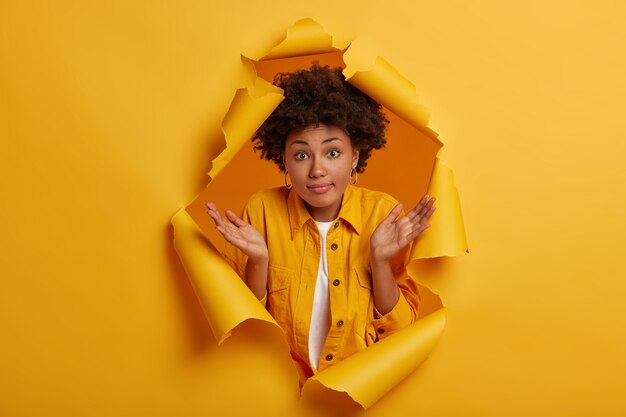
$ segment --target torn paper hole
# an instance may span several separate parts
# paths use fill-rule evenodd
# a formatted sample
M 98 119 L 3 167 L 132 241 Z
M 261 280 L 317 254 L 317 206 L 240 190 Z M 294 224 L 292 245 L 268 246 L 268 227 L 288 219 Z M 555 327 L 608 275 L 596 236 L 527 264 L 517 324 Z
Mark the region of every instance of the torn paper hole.
M 252 83 L 248 88 L 237 91 L 222 125 L 227 147 L 214 161 L 208 186 L 186 209 L 179 211 L 172 220 L 175 231 L 175 245 L 217 340 L 221 343 L 241 323 L 248 320 L 257 320 L 279 326 L 219 253 L 225 244 L 206 212 L 205 203 L 212 200 L 220 208 L 239 212 L 250 195 L 259 190 L 283 185 L 283 177 L 272 163 L 262 160 L 252 151 L 251 136 L 282 100 L 282 90 L 270 84 L 276 73 L 308 68 L 314 63 L 342 67 L 349 82 L 378 101 L 382 105 L 389 120 L 386 149 L 375 151 L 369 161 L 367 171 L 359 177 L 359 184 L 367 188 L 385 191 L 411 208 L 426 191 L 438 198 L 439 210 L 432 220 L 430 229 L 412 246 L 411 259 L 459 255 L 467 250 L 458 196 L 450 169 L 439 162 L 437 154 L 442 145 L 435 132 L 427 127 L 428 116 L 426 111 L 417 101 L 415 87 L 382 58 L 377 57 L 369 67 L 361 68 L 357 62 L 366 62 L 367 51 L 335 47 L 331 38 L 313 19 L 303 19 L 290 28 L 284 41 L 268 52 L 241 59 L 249 70 Z M 346 394 L 364 408 L 369 407 L 404 378 L 416 369 L 434 347 L 444 327 L 445 311 L 438 296 L 429 291 L 422 291 L 423 297 L 419 320 L 406 328 L 320 372 L 306 382 L 303 393 L 318 391 L 321 387 Z

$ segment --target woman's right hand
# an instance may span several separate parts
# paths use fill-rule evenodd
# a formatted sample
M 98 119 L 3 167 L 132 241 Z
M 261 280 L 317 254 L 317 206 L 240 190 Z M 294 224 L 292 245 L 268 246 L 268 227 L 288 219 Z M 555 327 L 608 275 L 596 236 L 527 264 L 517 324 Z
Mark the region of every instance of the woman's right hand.
M 216 229 L 223 235 L 225 239 L 246 254 L 250 260 L 257 262 L 267 261 L 269 257 L 267 245 L 262 235 L 252 226 L 236 216 L 232 211 L 228 210 L 225 212 L 226 218 L 222 217 L 214 203 L 211 202 L 206 204 L 208 214 L 214 221 L 216 225 Z

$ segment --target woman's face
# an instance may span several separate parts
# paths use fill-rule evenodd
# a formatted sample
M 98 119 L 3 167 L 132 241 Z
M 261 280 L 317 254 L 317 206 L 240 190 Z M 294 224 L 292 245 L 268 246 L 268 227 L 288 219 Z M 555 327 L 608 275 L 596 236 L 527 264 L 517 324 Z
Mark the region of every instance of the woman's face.
M 284 163 L 290 177 L 293 188 L 304 201 L 307 209 L 315 221 L 331 221 L 335 219 L 341 206 L 343 194 L 349 182 L 352 168 L 357 166 L 359 151 L 353 148 L 349 137 L 344 131 L 336 127 L 323 125 L 316 126 L 312 125 L 300 131 L 293 131 L 287 136 L 284 155 Z

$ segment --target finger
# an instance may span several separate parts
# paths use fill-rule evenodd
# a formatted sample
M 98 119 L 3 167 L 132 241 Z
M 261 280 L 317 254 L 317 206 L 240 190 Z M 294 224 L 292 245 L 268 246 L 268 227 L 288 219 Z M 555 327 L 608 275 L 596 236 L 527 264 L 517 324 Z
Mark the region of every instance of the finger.
M 399 243 L 398 241 L 399 246 L 404 247 L 417 237 L 425 227 L 424 225 L 417 225 L 416 227 L 404 229 L 397 235 L 400 236 Z
M 238 227 L 234 226 L 229 220 L 224 218 L 218 211 L 216 206 L 212 203 L 208 203 L 207 206 L 209 216 L 214 220 L 217 230 L 225 237 L 230 234 L 230 235 L 234 235 L 238 229 Z
M 429 209 L 433 206 L 437 199 L 434 197 L 433 197 L 426 203 L 425 208 Z
M 382 220 L 380 224 L 390 224 L 399 216 L 402 211 L 403 207 L 402 203 L 398 203 L 391 211 L 386 218 Z
M 420 214 L 423 210 L 428 200 L 428 194 L 425 194 L 416 205 L 406 216 L 411 220 Z
M 229 236 L 230 234 L 224 228 L 220 226 L 216 226 L 216 230 L 222 234 L 226 239 L 228 234 Z
M 428 198 L 422 206 L 422 209 L 420 213 L 421 215 L 425 215 L 430 209 L 433 205 L 436 200 L 436 198 Z M 429 196 L 427 195 L 426 195 L 425 198 Z
M 421 224 L 411 224 L 411 227 L 408 227 L 397 234 L 407 240 L 403 243 L 404 245 L 408 244 L 413 240 L 417 238 L 422 231 L 429 227 L 429 224 L 425 222 Z
M 418 214 L 421 212 L 423 205 L 422 207 L 421 203 L 418 203 L 412 210 L 408 212 L 405 216 L 408 220 L 412 220 L 416 217 L 420 215 Z
M 411 217 L 407 226 L 410 230 L 414 230 L 422 224 L 426 222 L 427 220 L 426 213 L 420 212 L 422 213 L 416 214 L 411 215 L 413 216 L 404 216 L 407 218 Z
M 215 228 L 228 242 L 232 243 L 233 234 L 226 225 L 222 224 L 217 224 L 216 222 L 216 226 Z
M 216 225 L 217 226 L 215 227 L 220 226 L 222 229 L 227 230 L 230 223 L 229 221 L 223 218 L 219 212 L 215 211 L 216 212 L 210 212 L 209 214 L 213 219 Z
M 226 214 L 227 218 L 237 227 L 239 228 L 249 225 L 245 221 L 239 218 L 235 213 L 230 210 L 227 210 L 225 214 Z
M 434 206 L 429 209 L 429 211 L 421 218 L 426 220 L 430 219 L 430 218 L 435 211 L 436 210 L 436 206 L 435 208 Z
M 212 211 L 220 213 L 216 205 L 212 202 L 209 202 L 205 204 L 205 205 L 208 211 Z
M 409 240 L 413 240 L 419 236 L 423 231 L 430 227 L 430 225 L 429 223 L 426 223 L 422 224 L 416 229 L 407 235 L 407 237 Z
M 436 207 L 432 206 L 428 207 L 427 205 L 417 217 L 416 215 L 416 222 L 421 223 L 422 223 L 428 220 L 432 215 L 436 209 Z
M 209 203 L 205 206 L 207 207 L 207 212 L 209 215 L 214 221 L 216 225 L 221 225 L 225 222 L 221 215 L 214 204 L 213 203 Z

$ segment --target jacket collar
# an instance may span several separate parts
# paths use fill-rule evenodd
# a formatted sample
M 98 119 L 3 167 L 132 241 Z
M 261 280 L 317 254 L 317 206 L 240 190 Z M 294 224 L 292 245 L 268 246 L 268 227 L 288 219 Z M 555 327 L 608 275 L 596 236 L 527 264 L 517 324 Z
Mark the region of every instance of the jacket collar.
M 337 219 L 341 219 L 348 223 L 354 230 L 358 234 L 360 234 L 362 226 L 361 206 L 359 196 L 358 188 L 349 183 L 343 195 L 342 204 Z M 311 216 L 307 211 L 303 201 L 294 189 L 290 189 L 288 198 L 287 205 L 291 230 L 291 238 L 293 240 L 298 231 L 302 228 L 307 221 L 314 222 Z

